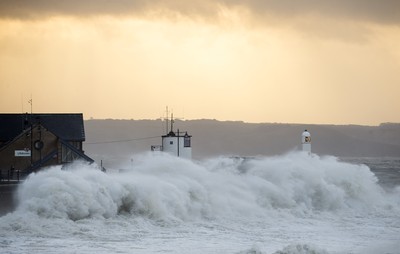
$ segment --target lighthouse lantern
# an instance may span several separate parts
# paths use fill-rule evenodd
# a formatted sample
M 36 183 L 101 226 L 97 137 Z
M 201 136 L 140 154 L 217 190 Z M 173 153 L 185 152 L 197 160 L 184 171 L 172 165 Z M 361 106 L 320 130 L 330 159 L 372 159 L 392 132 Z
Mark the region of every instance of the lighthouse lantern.
M 311 153 L 311 137 L 310 133 L 306 130 L 302 133 L 301 139 L 302 147 L 302 151 L 304 151 L 310 153 Z

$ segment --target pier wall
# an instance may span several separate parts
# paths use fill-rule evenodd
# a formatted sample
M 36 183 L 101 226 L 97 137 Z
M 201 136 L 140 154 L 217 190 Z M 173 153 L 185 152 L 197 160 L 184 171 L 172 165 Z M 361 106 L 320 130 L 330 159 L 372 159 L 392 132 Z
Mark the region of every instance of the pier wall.
M 10 212 L 14 211 L 17 205 L 17 201 L 16 194 L 19 184 L 12 184 L 0 183 L 0 216 L 2 216 Z

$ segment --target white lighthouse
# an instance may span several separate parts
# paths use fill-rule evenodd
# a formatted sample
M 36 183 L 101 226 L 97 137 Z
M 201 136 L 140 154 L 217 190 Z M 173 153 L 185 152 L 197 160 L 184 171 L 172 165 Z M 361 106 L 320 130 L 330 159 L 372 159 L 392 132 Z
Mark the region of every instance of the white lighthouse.
M 302 133 L 301 139 L 302 147 L 302 151 L 304 151 L 310 153 L 311 153 L 311 137 L 310 133 L 306 130 Z
M 174 124 L 173 116 L 171 116 L 171 128 L 169 132 L 168 127 L 168 121 L 167 124 L 167 134 L 162 136 L 162 146 L 152 146 L 151 149 L 153 151 L 163 151 L 175 156 L 187 159 L 191 159 L 192 157 L 191 137 L 193 137 L 186 132 L 180 132 L 179 129 L 175 132 L 173 130 L 173 122 Z

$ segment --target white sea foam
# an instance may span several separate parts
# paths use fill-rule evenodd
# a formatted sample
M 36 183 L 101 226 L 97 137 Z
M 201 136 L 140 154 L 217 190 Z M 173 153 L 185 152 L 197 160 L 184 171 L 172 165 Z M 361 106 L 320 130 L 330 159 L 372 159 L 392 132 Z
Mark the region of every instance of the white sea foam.
M 224 157 L 195 162 L 177 158 L 164 154 L 140 154 L 121 171 L 115 170 L 103 173 L 94 165 L 75 163 L 66 168 L 51 167 L 30 176 L 18 189 L 19 205 L 16 211 L 0 218 L 0 247 L 12 253 L 37 252 L 51 253 L 55 245 L 61 252 L 98 253 L 108 253 L 113 250 L 125 253 L 149 253 L 156 252 L 191 253 L 282 253 L 294 254 L 323 253 L 363 253 L 373 241 L 393 243 L 400 241 L 400 192 L 388 193 L 380 187 L 375 176 L 367 166 L 342 162 L 334 157 L 309 156 L 303 153 L 290 153 L 282 156 L 254 158 Z M 71 246 L 79 246 L 71 251 Z
M 197 163 L 165 155 L 146 154 L 136 158 L 134 166 L 117 174 L 105 174 L 92 165 L 76 163 L 64 170 L 59 165 L 29 176 L 19 190 L 20 210 L 33 212 L 45 217 L 69 218 L 73 220 L 100 216 L 106 218 L 115 216 L 121 212 L 160 220 L 184 220 L 196 218 L 211 218 L 220 216 L 241 215 L 250 216 L 284 211 L 296 214 L 312 213 L 318 211 L 334 211 L 344 209 L 351 209 L 360 212 L 370 209 L 399 209 L 398 200 L 391 199 L 377 183 L 377 179 L 366 165 L 354 165 L 338 161 L 336 157 L 325 157 L 311 156 L 301 153 L 294 153 L 284 156 L 254 159 L 230 158 L 219 158 Z

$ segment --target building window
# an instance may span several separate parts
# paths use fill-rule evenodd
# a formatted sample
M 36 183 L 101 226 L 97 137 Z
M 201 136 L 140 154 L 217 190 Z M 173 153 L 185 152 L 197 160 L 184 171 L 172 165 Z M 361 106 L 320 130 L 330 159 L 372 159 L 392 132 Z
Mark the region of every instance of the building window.
M 70 141 L 72 142 L 68 142 L 77 149 L 80 150 L 82 150 L 82 146 L 81 142 L 77 141 Z
M 191 147 L 191 138 L 189 137 L 184 137 L 184 147 Z
M 170 141 L 170 145 L 173 145 L 173 141 Z
M 70 149 L 64 145 L 62 145 L 61 148 L 61 162 L 64 163 L 68 163 L 80 158 L 80 156 Z

